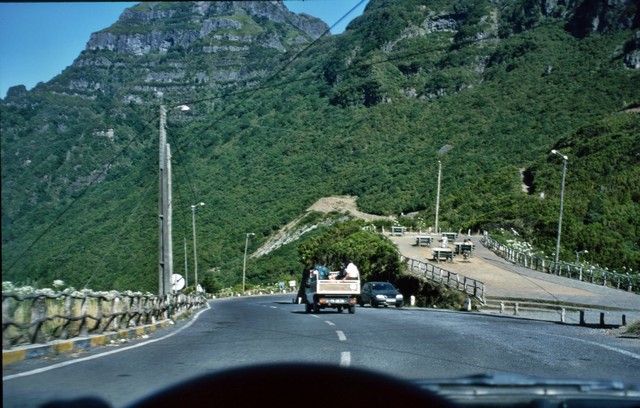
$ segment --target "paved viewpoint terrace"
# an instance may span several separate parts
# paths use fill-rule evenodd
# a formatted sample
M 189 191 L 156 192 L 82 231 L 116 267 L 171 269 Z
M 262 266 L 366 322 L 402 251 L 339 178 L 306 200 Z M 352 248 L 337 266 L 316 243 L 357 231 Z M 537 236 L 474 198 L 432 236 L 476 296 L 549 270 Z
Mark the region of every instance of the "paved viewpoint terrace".
M 640 295 L 634 293 L 536 271 L 517 266 L 497 255 L 483 246 L 480 241 L 481 236 L 472 236 L 471 238 L 475 245 L 475 251 L 467 261 L 460 256 L 455 256 L 453 262 L 441 262 L 437 265 L 446 270 L 484 282 L 486 296 L 491 299 L 518 299 L 524 302 L 530 299 L 542 302 L 582 305 L 589 305 L 592 313 L 597 310 L 606 310 L 608 314 L 614 314 L 613 310 L 617 309 L 625 313 L 629 322 L 640 319 Z M 425 262 L 434 263 L 431 246 L 415 246 L 417 233 L 409 233 L 399 236 L 386 234 L 395 243 L 403 256 Z M 556 320 L 549 314 L 560 314 L 556 311 L 546 313 L 545 319 Z M 534 317 L 531 312 L 522 312 L 523 315 Z M 575 315 L 567 320 L 577 319 Z M 432 246 L 441 245 L 436 241 Z M 618 325 L 621 321 L 616 319 Z M 589 316 L 592 321 L 594 316 Z

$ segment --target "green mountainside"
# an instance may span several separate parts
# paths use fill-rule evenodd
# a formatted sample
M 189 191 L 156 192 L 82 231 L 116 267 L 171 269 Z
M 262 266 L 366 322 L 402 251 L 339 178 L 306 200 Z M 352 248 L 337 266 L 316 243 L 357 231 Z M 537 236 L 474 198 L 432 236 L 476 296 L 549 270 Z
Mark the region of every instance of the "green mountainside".
M 126 11 L 114 25 L 92 36 L 82 54 L 58 77 L 27 92 L 23 87 L 14 87 L 0 103 L 2 147 L 2 280 L 45 286 L 57 278 L 81 288 L 156 291 L 158 263 L 158 106 L 190 105 L 190 112 L 169 109 L 167 131 L 173 158 L 173 208 L 174 270 L 184 270 L 186 239 L 189 274 L 193 274 L 191 204 L 206 202 L 197 212 L 199 271 L 223 285 L 240 282 L 246 232 L 257 233 L 248 243 L 251 252 L 322 196 L 356 195 L 361 211 L 383 215 L 419 212 L 417 219 L 434 220 L 438 159 L 443 165 L 439 217 L 441 230 L 513 229 L 550 257 L 555 250 L 562 160 L 549 152 L 555 148 L 569 157 L 565 189 L 561 259 L 572 261 L 576 251 L 589 250 L 588 261 L 617 270 L 640 271 L 640 10 L 632 0 L 609 4 L 591 2 L 371 0 L 363 15 L 353 21 L 343 35 L 324 35 L 327 25 L 312 17 L 289 13 L 281 2 L 143 3 Z M 298 275 L 297 244 L 292 244 L 251 263 L 249 282 L 272 282 Z

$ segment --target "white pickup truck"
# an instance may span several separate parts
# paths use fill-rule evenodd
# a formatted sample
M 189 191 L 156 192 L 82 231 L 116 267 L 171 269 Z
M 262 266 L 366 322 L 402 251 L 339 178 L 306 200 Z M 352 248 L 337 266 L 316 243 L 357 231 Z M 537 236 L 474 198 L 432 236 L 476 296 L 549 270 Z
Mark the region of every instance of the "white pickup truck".
M 305 286 L 305 295 L 306 293 L 305 308 L 307 313 L 318 313 L 320 309 L 329 308 L 335 308 L 339 312 L 347 308 L 350 314 L 355 313 L 355 307 L 357 302 L 357 298 L 360 294 L 360 278 L 348 278 L 344 280 L 327 279 L 325 280 L 312 276 Z M 337 272 L 331 272 L 330 276 L 334 278 Z

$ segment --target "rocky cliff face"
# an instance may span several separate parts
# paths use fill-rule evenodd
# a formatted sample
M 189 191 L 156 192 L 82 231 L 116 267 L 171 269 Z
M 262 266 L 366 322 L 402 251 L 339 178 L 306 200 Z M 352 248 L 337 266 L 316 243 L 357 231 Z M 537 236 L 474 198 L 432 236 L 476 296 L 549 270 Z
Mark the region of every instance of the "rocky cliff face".
M 404 83 L 403 96 L 432 99 L 451 94 L 479 85 L 484 79 L 485 71 L 502 58 L 497 51 L 509 38 L 545 25 L 556 25 L 578 39 L 593 35 L 607 35 L 626 30 L 637 30 L 640 26 L 640 8 L 635 0 L 489 0 L 470 2 L 395 2 L 391 0 L 371 0 L 363 17 L 353 21 L 349 28 L 360 38 L 367 38 L 367 43 L 376 45 L 368 48 L 353 46 L 348 38 L 339 38 L 330 58 L 323 68 L 326 82 L 333 87 L 332 103 L 344 106 L 363 104 L 367 106 L 392 102 L 394 97 L 390 83 Z M 396 67 L 404 76 L 391 79 L 390 71 L 352 70 L 352 66 L 372 58 L 379 51 L 394 61 L 403 49 L 417 45 L 429 50 L 430 62 L 409 62 L 406 58 Z M 612 53 L 629 69 L 638 69 L 640 57 L 638 31 L 616 46 Z M 340 84 L 350 82 L 348 89 Z
M 304 14 L 300 15 L 289 12 L 281 1 L 256 1 L 234 2 L 156 2 L 142 3 L 125 11 L 114 25 L 91 36 L 85 50 L 68 70 L 52 82 L 60 93 L 94 98 L 98 93 L 115 94 L 123 90 L 122 100 L 139 103 L 148 98 L 148 93 L 190 94 L 224 88 L 251 85 L 267 74 L 271 65 L 286 53 L 293 53 L 328 31 L 328 26 L 319 19 Z
M 637 29 L 640 25 L 640 11 L 637 1 L 631 0 L 614 0 L 602 1 L 572 0 L 568 1 L 548 0 L 553 14 L 559 14 L 563 10 L 567 10 L 570 14 L 569 22 L 567 28 L 576 36 L 583 37 L 592 33 L 603 33 L 620 30 L 629 29 Z
M 260 46 L 286 51 L 292 45 L 307 42 L 322 35 L 328 28 L 322 21 L 307 15 L 299 15 L 289 12 L 281 1 L 261 2 L 200 2 L 178 3 L 146 3 L 125 11 L 116 24 L 105 30 L 92 34 L 86 50 L 107 50 L 119 53 L 130 53 L 138 55 L 156 51 L 165 52 L 172 46 L 181 46 L 187 48 L 199 40 L 207 40 L 211 42 L 228 42 L 227 46 L 217 48 L 201 46 L 202 51 L 244 49 L 247 43 L 257 41 Z M 277 32 L 269 33 L 263 28 L 265 20 L 277 26 L 290 26 Z M 299 31 L 292 36 L 283 35 L 293 29 Z M 263 42 L 265 34 L 268 40 Z

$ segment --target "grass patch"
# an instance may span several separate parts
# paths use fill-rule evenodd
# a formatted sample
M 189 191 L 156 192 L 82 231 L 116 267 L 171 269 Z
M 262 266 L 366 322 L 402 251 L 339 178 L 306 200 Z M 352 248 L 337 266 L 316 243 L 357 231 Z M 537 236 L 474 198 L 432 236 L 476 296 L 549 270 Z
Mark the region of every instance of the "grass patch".
M 630 335 L 636 337 L 640 337 L 640 319 L 632 323 L 626 327 L 625 335 Z

